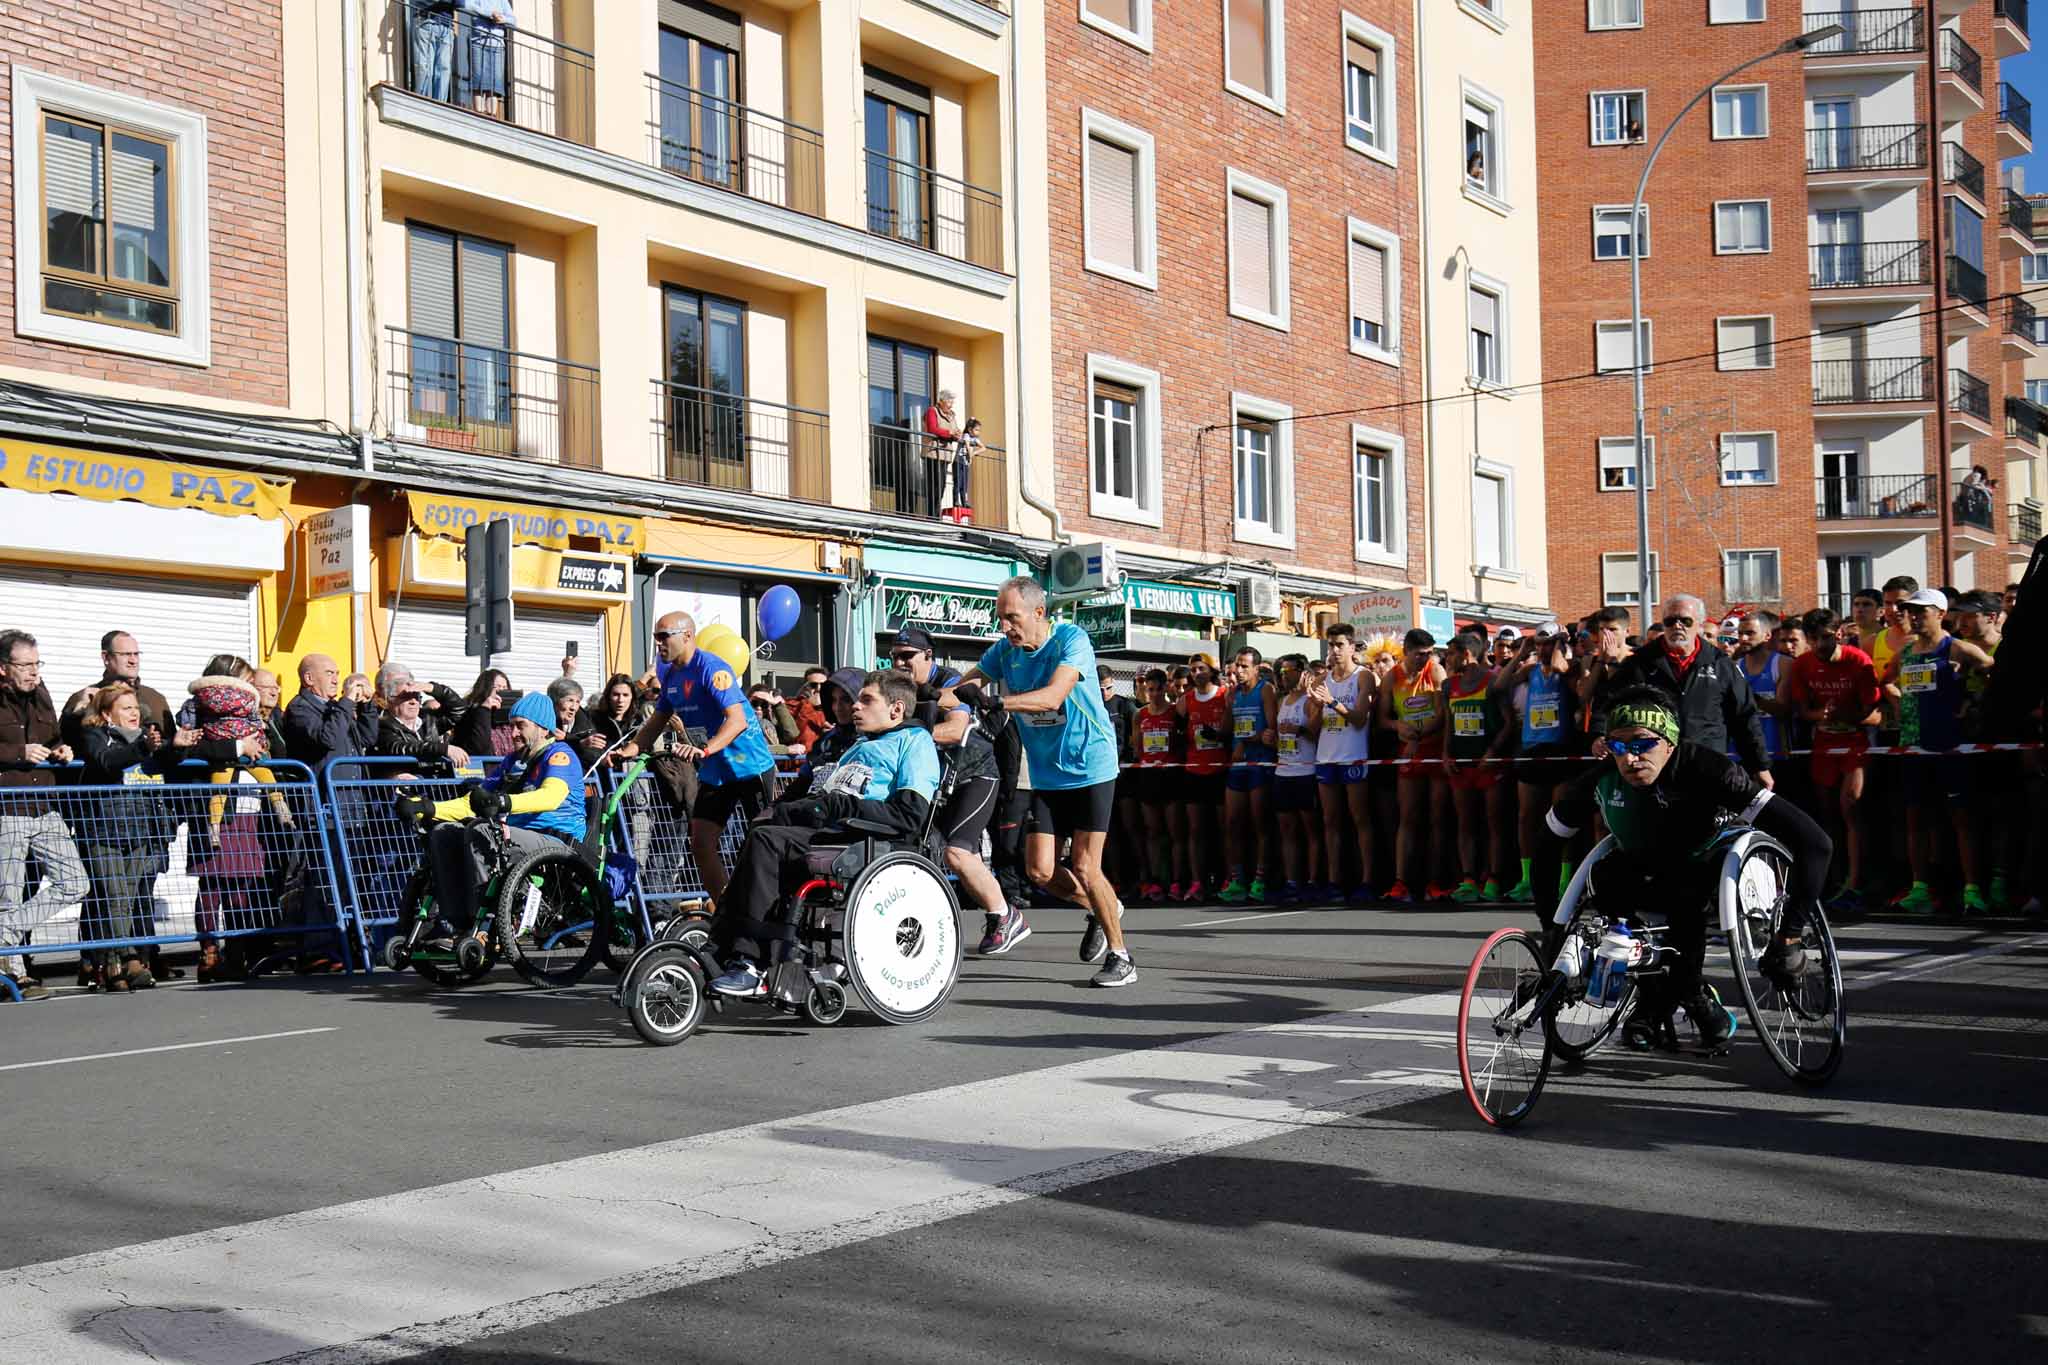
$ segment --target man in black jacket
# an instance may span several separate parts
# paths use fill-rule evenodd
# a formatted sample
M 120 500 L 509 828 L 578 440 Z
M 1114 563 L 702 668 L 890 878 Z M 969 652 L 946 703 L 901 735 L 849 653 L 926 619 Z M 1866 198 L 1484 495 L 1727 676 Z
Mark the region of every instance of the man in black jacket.
M 357 756 L 373 745 L 378 715 L 373 701 L 352 702 L 341 697 L 341 676 L 334 658 L 318 654 L 305 656 L 299 667 L 301 689 L 285 710 L 282 726 L 289 758 L 317 771 L 332 759 Z M 371 739 L 368 746 L 362 741 L 366 728 Z
M 1679 718 L 1683 741 L 1722 753 L 1730 753 L 1767 788 L 1772 785 L 1769 754 L 1764 744 L 1759 712 L 1739 664 L 1705 641 L 1704 631 L 1708 624 L 1703 600 L 1686 593 L 1667 598 L 1660 613 L 1663 633 L 1611 671 L 1615 690 L 1646 685 L 1666 695 Z M 1597 732 L 1604 735 L 1604 717 L 1596 722 Z
M 99 681 L 77 691 L 67 699 L 60 713 L 60 723 L 65 743 L 75 749 L 81 744 L 83 724 L 93 697 L 101 689 L 114 683 L 125 683 L 134 688 L 142 711 L 144 730 L 157 725 L 167 742 L 174 736 L 176 711 L 159 692 L 143 684 L 140 679 L 142 650 L 134 635 L 120 630 L 106 632 L 101 641 L 103 676 Z

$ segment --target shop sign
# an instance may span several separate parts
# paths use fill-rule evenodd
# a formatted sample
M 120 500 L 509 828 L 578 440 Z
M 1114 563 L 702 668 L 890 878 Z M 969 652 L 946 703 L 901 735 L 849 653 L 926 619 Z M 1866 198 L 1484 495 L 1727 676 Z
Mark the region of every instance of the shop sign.
M 309 597 L 316 599 L 369 591 L 369 545 L 368 508 L 361 505 L 349 505 L 309 516 L 304 523 L 307 537 Z
M 631 561 L 619 556 L 587 554 L 565 555 L 536 545 L 513 545 L 511 563 L 514 600 L 537 598 L 564 601 L 623 601 L 629 596 Z M 462 591 L 466 586 L 466 546 L 461 542 L 413 536 L 405 552 L 406 587 L 447 587 Z
M 645 543 L 644 521 L 635 517 L 608 517 L 594 513 L 453 497 L 434 493 L 411 492 L 407 493 L 412 523 L 422 535 L 460 539 L 471 525 L 500 520 L 510 521 L 515 545 L 539 545 L 557 551 L 569 551 L 571 537 L 595 540 L 606 549 L 630 555 L 641 553 Z
M 919 626 L 935 634 L 988 639 L 996 633 L 996 592 L 985 590 L 885 584 L 880 628 L 891 632 L 906 626 Z
M 624 593 L 626 576 L 624 564 L 617 559 L 570 555 L 560 556 L 556 585 L 561 590 L 618 595 Z
M 1236 619 L 1237 599 L 1234 590 L 1184 584 L 1177 584 L 1127 579 L 1123 588 L 1124 599 L 1133 610 L 1151 614 L 1230 620 Z
M 1081 601 L 1065 609 L 1061 615 L 1083 629 L 1097 654 L 1119 652 L 1128 650 L 1131 624 L 1130 606 L 1123 596 L 1108 596 Z
M 1412 588 L 1379 589 L 1342 596 L 1337 601 L 1338 618 L 1353 626 L 1361 641 L 1379 635 L 1403 636 L 1415 624 L 1416 594 Z
M 0 486 L 36 493 L 66 493 L 101 502 L 135 501 L 163 508 L 194 508 L 224 516 L 281 517 L 291 495 L 292 481 L 260 478 L 241 472 L 22 442 L 0 444 Z

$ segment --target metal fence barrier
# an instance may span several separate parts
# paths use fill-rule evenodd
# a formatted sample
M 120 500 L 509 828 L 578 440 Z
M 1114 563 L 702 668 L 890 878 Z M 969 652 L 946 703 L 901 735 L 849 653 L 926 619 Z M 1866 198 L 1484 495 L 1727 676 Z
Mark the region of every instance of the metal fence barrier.
M 653 925 L 672 917 L 684 904 L 705 899 L 704 885 L 689 835 L 689 816 L 663 792 L 652 770 L 642 772 L 622 806 L 619 833 L 637 863 L 638 873 L 633 890 L 635 908 Z M 746 836 L 746 820 L 736 810 L 721 833 L 720 848 L 724 862 L 730 869 Z M 618 777 L 610 768 L 600 770 L 601 789 L 609 796 Z

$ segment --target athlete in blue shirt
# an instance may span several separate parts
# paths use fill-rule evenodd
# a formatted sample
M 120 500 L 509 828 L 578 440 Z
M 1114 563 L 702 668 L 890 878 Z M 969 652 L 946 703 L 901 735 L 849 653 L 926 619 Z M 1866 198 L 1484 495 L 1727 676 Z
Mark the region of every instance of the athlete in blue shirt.
M 729 664 L 696 644 L 697 626 L 688 614 L 674 611 L 657 620 L 653 637 L 662 657 L 660 699 L 651 717 L 618 753 L 623 762 L 650 746 L 672 718 L 683 726 L 686 742 L 676 750 L 678 757 L 697 763 L 699 790 L 691 812 L 690 835 L 695 860 L 706 892 L 716 904 L 722 899 L 728 884 L 719 842 L 734 809 L 741 809 L 751 820 L 775 800 L 775 764 L 757 717 Z
M 1138 977 L 1120 930 L 1121 905 L 1101 863 L 1106 832 L 1112 827 L 1114 791 L 1119 763 L 1115 732 L 1096 685 L 1096 660 L 1089 638 L 1077 625 L 1049 621 L 1043 587 L 1029 576 L 1009 579 L 998 594 L 997 609 L 1002 639 L 989 648 L 955 693 L 978 709 L 1007 711 L 1015 721 L 1030 775 L 1035 826 L 1026 843 L 1026 871 L 1034 883 L 1090 911 L 1079 954 L 1084 962 L 1104 961 L 1092 984 L 1108 987 L 1131 984 Z M 1064 867 L 1056 862 L 1057 843 L 1061 836 L 1071 836 L 1071 851 Z M 1000 698 L 981 693 L 983 681 L 1001 686 Z

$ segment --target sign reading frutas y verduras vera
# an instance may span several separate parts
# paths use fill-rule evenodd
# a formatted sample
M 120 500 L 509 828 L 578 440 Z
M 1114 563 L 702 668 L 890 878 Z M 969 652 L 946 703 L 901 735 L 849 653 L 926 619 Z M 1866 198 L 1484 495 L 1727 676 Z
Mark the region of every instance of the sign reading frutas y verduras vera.
M 360 505 L 348 505 L 309 516 L 305 521 L 308 561 L 308 596 L 317 599 L 369 591 L 369 547 L 368 508 Z
M 1398 639 L 1415 624 L 1416 592 L 1411 588 L 1377 589 L 1343 596 L 1337 599 L 1338 618 L 1352 625 L 1361 641 L 1376 635 L 1389 634 Z

